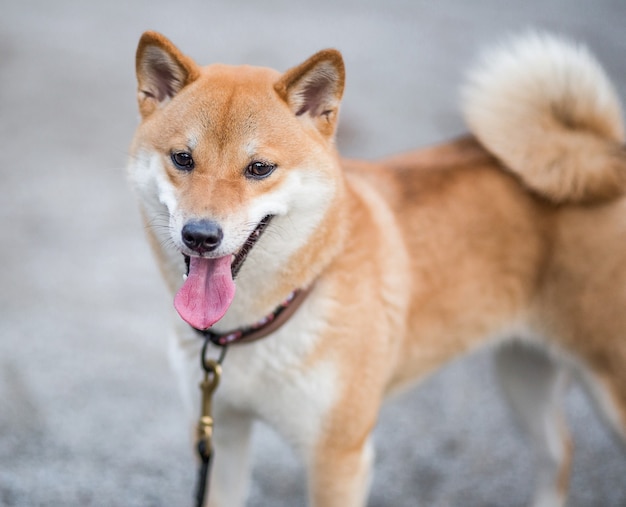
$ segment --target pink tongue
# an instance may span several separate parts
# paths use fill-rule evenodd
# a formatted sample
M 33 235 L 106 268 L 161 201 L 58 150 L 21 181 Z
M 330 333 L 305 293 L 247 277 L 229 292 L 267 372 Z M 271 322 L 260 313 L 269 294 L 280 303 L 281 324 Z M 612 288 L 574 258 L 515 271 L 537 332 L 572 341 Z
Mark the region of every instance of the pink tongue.
M 224 315 L 232 302 L 235 292 L 235 285 L 232 278 L 231 269 L 231 255 L 215 259 L 208 259 L 196 257 L 191 257 L 188 277 L 176 295 L 174 301 L 174 305 L 182 319 L 195 328 L 201 330 L 208 329 Z

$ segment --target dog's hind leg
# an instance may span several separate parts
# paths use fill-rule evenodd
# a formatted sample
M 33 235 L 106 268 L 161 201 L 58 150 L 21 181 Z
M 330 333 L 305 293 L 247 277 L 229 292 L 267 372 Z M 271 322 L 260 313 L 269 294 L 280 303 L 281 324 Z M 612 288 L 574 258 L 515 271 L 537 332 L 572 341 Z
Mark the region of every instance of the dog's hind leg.
M 564 392 L 568 382 L 566 371 L 542 351 L 525 344 L 517 342 L 504 345 L 497 350 L 495 355 L 496 371 L 506 398 L 513 410 L 523 431 L 530 437 L 535 462 L 535 492 L 531 507 L 562 507 L 565 503 L 571 459 L 571 445 L 568 432 L 564 422 L 561 405 Z
M 588 395 L 597 411 L 605 422 L 613 432 L 613 434 L 626 452 L 626 421 L 624 415 L 626 412 L 626 390 L 623 375 L 605 375 L 603 379 L 602 374 L 593 372 L 588 368 L 579 363 L 575 369 L 576 378 L 581 384 Z M 614 348 L 612 351 L 614 357 L 619 357 L 619 352 Z

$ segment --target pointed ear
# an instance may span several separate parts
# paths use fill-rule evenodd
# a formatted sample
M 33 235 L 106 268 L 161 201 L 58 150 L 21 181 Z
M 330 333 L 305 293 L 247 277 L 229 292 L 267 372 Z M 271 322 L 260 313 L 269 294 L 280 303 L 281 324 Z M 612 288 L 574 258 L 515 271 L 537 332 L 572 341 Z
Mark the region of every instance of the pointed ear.
M 136 55 L 136 71 L 138 83 L 138 96 L 139 108 L 142 116 L 146 117 L 173 97 L 184 87 L 199 77 L 199 67 L 188 57 L 184 55 L 164 36 L 156 32 L 148 31 L 143 34 L 139 42 Z
M 336 129 L 339 107 L 344 88 L 345 78 L 345 69 L 341 54 L 337 50 L 327 49 L 317 53 L 300 65 L 287 71 L 275 85 L 275 90 L 279 95 L 289 106 L 295 115 L 312 122 L 317 129 L 327 138 L 332 137 Z

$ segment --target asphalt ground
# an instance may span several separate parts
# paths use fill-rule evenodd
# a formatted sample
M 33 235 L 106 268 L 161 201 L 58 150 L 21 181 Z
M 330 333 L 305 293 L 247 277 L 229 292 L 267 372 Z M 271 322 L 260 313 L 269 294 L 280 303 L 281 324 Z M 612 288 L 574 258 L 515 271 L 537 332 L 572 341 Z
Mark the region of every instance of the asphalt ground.
M 125 177 L 127 148 L 138 118 L 135 101 L 134 52 L 139 36 L 146 29 L 160 30 L 199 62 L 248 63 L 286 69 L 325 47 L 337 47 L 345 55 L 348 77 L 338 144 L 345 156 L 373 158 L 445 140 L 465 131 L 458 109 L 458 90 L 464 71 L 480 48 L 532 26 L 584 41 L 604 64 L 624 100 L 626 85 L 626 1 L 620 0 L 494 1 L 364 1 L 352 0 L 286 1 L 141 1 L 0 0 L 0 378 L 0 504 L 6 506 L 190 506 L 195 470 L 176 380 L 167 363 L 167 336 L 173 314 L 170 301 L 147 246 L 135 201 Z M 532 460 L 527 445 L 499 398 L 490 351 L 479 351 L 446 367 L 416 389 L 386 404 L 375 433 L 378 458 L 369 507 L 462 506 L 523 506 L 531 496 Z M 576 446 L 569 506 L 626 506 L 626 459 L 575 385 L 564 403 Z M 248 507 L 305 505 L 304 471 L 289 449 L 268 429 L 260 426 L 255 432 L 253 477 Z

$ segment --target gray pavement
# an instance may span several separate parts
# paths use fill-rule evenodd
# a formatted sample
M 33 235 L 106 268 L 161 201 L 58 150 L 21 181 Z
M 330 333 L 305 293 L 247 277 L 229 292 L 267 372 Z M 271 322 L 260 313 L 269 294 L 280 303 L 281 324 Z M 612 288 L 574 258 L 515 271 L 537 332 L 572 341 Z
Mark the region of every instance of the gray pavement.
M 65 0 L 0 0 L 0 22 L 0 336 L 0 506 L 187 506 L 195 474 L 175 378 L 168 365 L 165 342 L 171 316 L 170 302 L 147 247 L 135 203 L 125 179 L 126 150 L 137 121 L 133 60 L 137 41 L 143 29 L 159 29 L 200 62 L 249 63 L 287 69 L 321 48 L 332 46 L 344 51 L 348 77 L 339 143 L 345 156 L 375 157 L 443 140 L 464 131 L 457 107 L 457 90 L 465 68 L 481 46 L 530 26 L 557 31 L 586 42 L 609 70 L 623 98 L 626 87 L 626 1 L 620 0 L 494 1 L 394 1 L 320 0 L 309 3 L 283 0 L 177 1 L 156 0 L 89 2 Z M 387 404 L 376 431 L 377 467 L 369 507 L 462 506 L 523 506 L 530 496 L 531 455 L 497 395 L 489 352 L 481 351 L 446 368 L 416 389 Z M 578 389 L 573 388 L 565 403 L 576 447 L 570 506 L 626 506 L 626 459 Z M 259 427 L 254 440 L 254 467 L 249 506 L 304 506 L 304 472 L 289 450 L 268 429 Z

